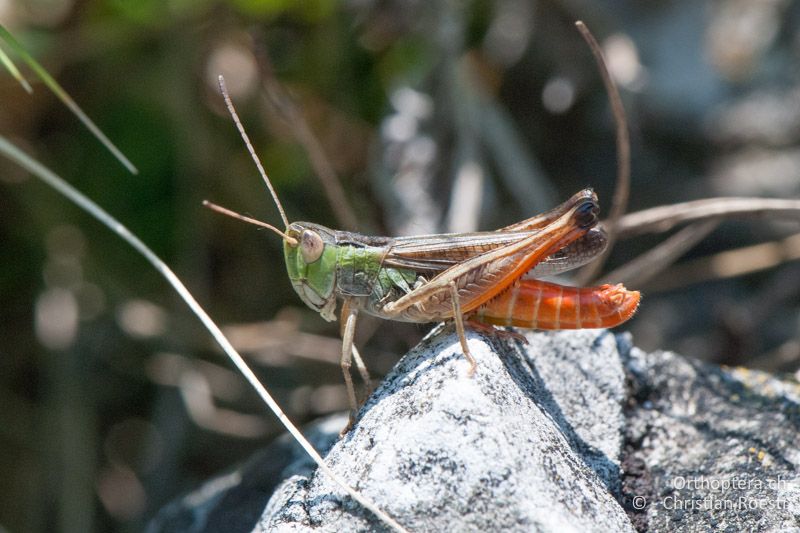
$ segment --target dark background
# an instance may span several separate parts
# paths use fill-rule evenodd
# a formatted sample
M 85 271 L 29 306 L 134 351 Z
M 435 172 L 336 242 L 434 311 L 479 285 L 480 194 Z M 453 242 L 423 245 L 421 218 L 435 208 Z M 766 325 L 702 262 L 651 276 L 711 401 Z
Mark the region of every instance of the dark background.
M 614 129 L 605 92 L 591 53 L 572 24 L 582 18 L 602 42 L 621 90 L 632 132 L 633 174 L 630 210 L 721 195 L 795 198 L 800 190 L 800 32 L 800 8 L 793 2 L 478 1 L 451 2 L 351 0 L 107 1 L 34 0 L 1 4 L 0 23 L 10 29 L 140 169 L 130 176 L 40 82 L 30 97 L 5 73 L 0 78 L 0 131 L 116 216 L 167 261 L 246 355 L 293 419 L 301 423 L 347 405 L 337 360 L 338 324 L 325 323 L 297 299 L 286 276 L 278 237 L 220 216 L 200 207 L 205 198 L 280 226 L 280 220 L 221 102 L 214 80 L 222 72 L 290 218 L 382 235 L 499 228 L 555 205 L 586 185 L 594 187 L 608 212 L 616 169 Z M 56 193 L 4 159 L 0 163 L 0 531 L 138 531 L 161 505 L 242 459 L 280 433 L 280 428 L 160 276 L 122 241 Z M 761 218 L 726 222 L 672 268 L 638 287 L 645 295 L 638 315 L 626 327 L 643 350 L 672 349 L 707 361 L 794 373 L 800 359 L 798 245 L 780 240 L 797 231 L 796 224 Z M 429 327 L 361 321 L 356 340 L 374 374 L 384 373 Z M 357 216 L 357 228 L 338 219 L 303 146 L 292 133 L 301 122 L 309 125 Z M 606 271 L 653 247 L 665 234 L 620 241 Z M 284 120 L 289 107 L 270 104 L 264 80 L 286 88 L 301 119 Z M 753 272 L 730 278 L 731 267 Z M 763 259 L 778 266 L 759 270 Z

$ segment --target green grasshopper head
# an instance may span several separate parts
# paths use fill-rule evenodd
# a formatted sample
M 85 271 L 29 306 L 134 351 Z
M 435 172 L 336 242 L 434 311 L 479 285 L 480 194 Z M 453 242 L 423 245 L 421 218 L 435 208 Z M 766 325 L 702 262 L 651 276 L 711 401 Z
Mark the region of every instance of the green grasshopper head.
M 295 290 L 303 301 L 311 308 L 320 313 L 325 320 L 331 321 L 336 320 L 335 312 L 336 304 L 336 271 L 337 249 L 333 231 L 321 225 L 304 222 L 295 222 L 288 226 L 286 233 L 291 239 L 284 239 L 284 250 L 287 272 Z

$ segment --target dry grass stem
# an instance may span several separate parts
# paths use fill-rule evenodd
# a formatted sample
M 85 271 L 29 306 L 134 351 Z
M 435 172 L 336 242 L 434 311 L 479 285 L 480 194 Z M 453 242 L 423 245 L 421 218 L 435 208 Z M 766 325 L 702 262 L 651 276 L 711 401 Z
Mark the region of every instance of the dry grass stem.
M 759 198 L 743 198 L 719 197 L 650 208 L 623 216 L 618 222 L 617 227 L 618 237 L 624 238 L 647 233 L 655 233 L 667 231 L 679 224 L 701 220 L 764 216 L 772 218 L 785 218 L 800 219 L 800 200 Z
M 630 190 L 630 144 L 629 133 L 626 115 L 618 89 L 609 72 L 601 48 L 594 37 L 582 21 L 577 21 L 576 26 L 589 46 L 595 58 L 609 98 L 616 127 L 617 165 L 617 178 L 609 217 L 605 222 L 608 238 L 608 244 L 606 250 L 594 261 L 582 269 L 578 277 L 580 284 L 585 284 L 592 280 L 602 268 L 616 240 L 616 230 L 617 222 L 627 209 Z
M 719 225 L 720 221 L 716 220 L 709 220 L 702 222 L 698 222 L 685 228 L 650 250 L 604 276 L 603 280 L 608 283 L 615 282 L 621 282 L 631 286 L 640 286 L 666 269 L 685 253 L 706 237 Z
M 694 260 L 688 261 L 670 268 L 655 282 L 650 285 L 651 290 L 670 290 L 688 285 L 707 281 L 734 277 L 752 273 L 774 267 L 786 262 L 800 259 L 800 234 L 796 234 L 784 239 L 735 249 Z

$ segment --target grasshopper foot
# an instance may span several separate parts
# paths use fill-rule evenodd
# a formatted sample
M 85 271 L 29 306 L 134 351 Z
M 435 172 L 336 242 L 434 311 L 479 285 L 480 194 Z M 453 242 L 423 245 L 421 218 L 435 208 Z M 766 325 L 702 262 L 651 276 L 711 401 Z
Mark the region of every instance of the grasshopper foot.
M 477 363 L 472 356 L 465 353 L 465 355 L 468 355 L 469 362 L 469 366 L 467 374 L 471 379 L 474 375 L 477 367 Z
M 349 412 L 349 419 L 347 425 L 340 431 L 339 436 L 341 438 L 345 436 L 353 428 L 355 421 L 355 414 L 351 409 Z
M 371 381 L 364 383 L 364 394 L 363 399 L 359 403 L 358 407 L 360 408 L 364 406 L 374 391 L 375 389 Z

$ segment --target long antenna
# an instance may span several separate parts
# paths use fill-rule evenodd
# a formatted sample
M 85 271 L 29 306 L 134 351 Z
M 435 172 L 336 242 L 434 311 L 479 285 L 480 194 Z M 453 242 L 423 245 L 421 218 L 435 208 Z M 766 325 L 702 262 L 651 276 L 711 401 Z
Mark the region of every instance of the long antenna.
M 288 228 L 290 224 L 284 210 L 259 158 L 258 157 L 238 115 L 234 107 L 226 86 L 223 75 L 219 75 L 218 80 L 219 87 L 225 101 L 228 110 L 258 170 L 269 190 L 275 202 L 286 228 Z
M 284 240 L 292 246 L 297 246 L 298 240 L 281 231 L 275 227 L 269 224 L 238 213 L 218 205 L 206 200 L 203 200 L 203 205 L 219 213 L 257 226 L 266 228 L 278 234 Z

